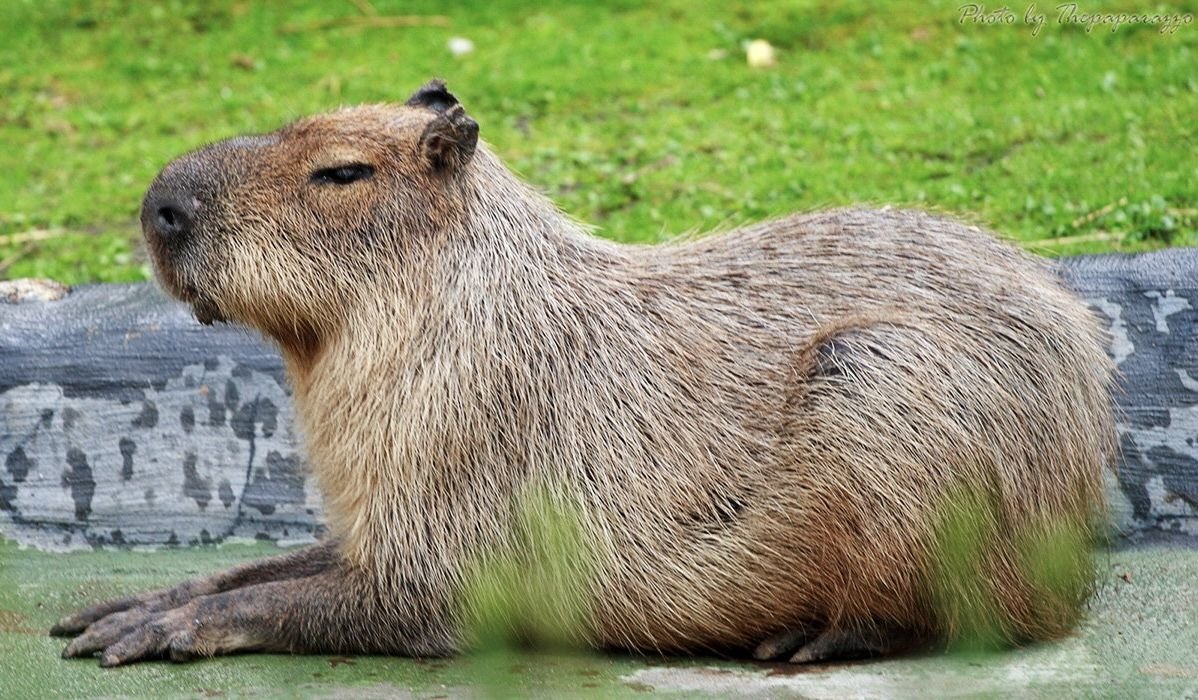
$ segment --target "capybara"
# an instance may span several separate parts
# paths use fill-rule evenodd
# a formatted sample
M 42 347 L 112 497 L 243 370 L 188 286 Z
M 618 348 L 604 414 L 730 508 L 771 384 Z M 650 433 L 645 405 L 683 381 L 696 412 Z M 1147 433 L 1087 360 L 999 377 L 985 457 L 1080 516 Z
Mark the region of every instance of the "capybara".
M 801 661 L 887 652 L 914 642 L 959 640 L 981 617 L 1001 644 L 1058 637 L 1077 621 L 1092 586 L 1091 533 L 1103 516 L 1102 478 L 1113 457 L 1112 370 L 1096 318 L 1055 280 L 1047 265 L 973 226 L 917 211 L 852 208 L 797 215 L 657 245 L 625 245 L 597 238 L 512 173 L 478 137 L 478 125 L 440 81 L 432 81 L 401 105 L 363 105 L 300 120 L 267 135 L 232 138 L 167 164 L 145 196 L 140 220 L 160 283 L 205 322 L 229 321 L 257 329 L 277 343 L 285 360 L 309 460 L 324 500 L 330 536 L 317 545 L 156 592 L 98 605 L 62 620 L 52 633 L 73 637 L 64 656 L 99 656 L 106 667 L 151 658 L 183 659 L 245 650 L 438 656 L 470 646 L 468 588 L 480 562 L 508 559 L 524 567 L 549 566 L 520 504 L 556 504 L 575 521 L 581 545 L 553 556 L 582 605 L 581 644 L 654 653 L 710 652 Z

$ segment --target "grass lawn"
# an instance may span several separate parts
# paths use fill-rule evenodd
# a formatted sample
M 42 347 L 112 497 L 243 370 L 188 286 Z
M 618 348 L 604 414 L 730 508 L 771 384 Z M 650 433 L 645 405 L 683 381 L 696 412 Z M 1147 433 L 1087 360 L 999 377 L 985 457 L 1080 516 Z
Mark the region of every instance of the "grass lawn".
M 1198 245 L 1198 17 L 1170 34 L 1148 25 L 1086 28 L 1058 23 L 1055 3 L 1042 3 L 1047 22 L 1034 37 L 1018 3 L 1010 24 L 959 23 L 959 2 L 696 2 L 689 0 L 536 3 L 507 0 L 330 2 L 3 0 L 0 11 L 0 277 L 48 276 L 72 283 L 148 277 L 136 222 L 140 196 L 158 169 L 174 156 L 216 138 L 270 129 L 303 114 L 356 102 L 402 100 L 430 76 L 443 76 L 481 124 L 483 135 L 513 167 L 606 237 L 649 242 L 688 230 L 724 227 L 788 212 L 853 202 L 896 203 L 940 209 L 985 223 L 1040 253 L 1055 254 Z M 1198 13 L 1198 2 L 1083 2 L 1078 11 Z M 741 45 L 760 37 L 778 48 L 775 68 L 749 68 Z M 445 26 L 387 27 L 368 13 L 444 15 Z M 469 38 L 475 51 L 455 57 L 446 46 L 451 37 Z

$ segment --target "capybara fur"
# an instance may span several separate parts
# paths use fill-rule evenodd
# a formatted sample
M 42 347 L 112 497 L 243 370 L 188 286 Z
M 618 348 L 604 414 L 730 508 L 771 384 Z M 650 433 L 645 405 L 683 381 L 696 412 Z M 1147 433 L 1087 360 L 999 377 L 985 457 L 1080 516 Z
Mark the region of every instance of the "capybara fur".
M 891 650 L 911 640 L 950 643 L 970 633 L 981 609 L 986 633 L 1003 644 L 1058 637 L 1076 623 L 1091 587 L 1090 533 L 1103 516 L 1102 481 L 1113 455 L 1112 374 L 1098 323 L 1041 262 L 973 226 L 918 211 L 853 208 L 798 215 L 657 245 L 623 245 L 595 237 L 512 173 L 478 137 L 478 125 L 438 80 L 401 105 L 360 106 L 303 119 L 265 136 L 235 137 L 169 163 L 146 193 L 141 221 L 159 280 L 203 321 L 224 320 L 254 327 L 276 341 L 284 356 L 313 473 L 323 495 L 330 537 L 319 545 L 161 591 L 96 606 L 63 620 L 53 632 L 74 637 L 66 656 L 99 654 L 105 666 L 164 656 L 176 659 L 242 650 L 446 655 L 470 645 L 466 591 L 477 562 L 497 555 L 530 558 L 519 510 L 531 492 L 572 512 L 585 545 L 567 566 L 586 609 L 581 641 L 598 647 L 669 653 L 716 652 L 801 661 Z

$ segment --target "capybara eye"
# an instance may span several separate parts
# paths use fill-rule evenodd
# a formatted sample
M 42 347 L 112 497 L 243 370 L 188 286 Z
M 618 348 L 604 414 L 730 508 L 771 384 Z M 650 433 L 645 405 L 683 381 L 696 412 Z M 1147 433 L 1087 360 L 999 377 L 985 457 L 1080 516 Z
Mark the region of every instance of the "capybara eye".
M 374 167 L 364 164 L 351 164 L 336 167 L 320 169 L 313 172 L 310 179 L 317 184 L 325 184 L 346 185 L 356 181 L 368 178 L 374 174 Z

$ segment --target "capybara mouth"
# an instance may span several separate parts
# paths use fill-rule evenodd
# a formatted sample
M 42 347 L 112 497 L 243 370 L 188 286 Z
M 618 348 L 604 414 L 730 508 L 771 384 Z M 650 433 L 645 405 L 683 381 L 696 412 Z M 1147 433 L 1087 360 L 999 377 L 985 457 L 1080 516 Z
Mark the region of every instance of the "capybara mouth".
M 227 324 L 228 320 L 219 307 L 211 298 L 199 292 L 193 287 L 189 285 L 186 290 L 186 298 L 190 303 L 195 317 L 202 325 L 211 325 L 217 321 Z

